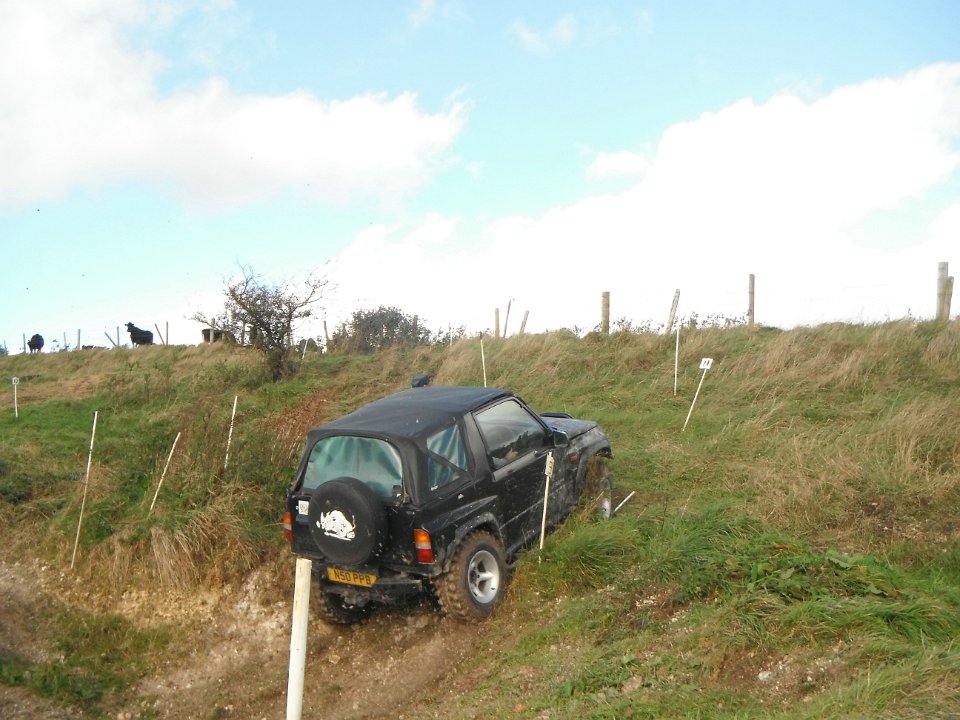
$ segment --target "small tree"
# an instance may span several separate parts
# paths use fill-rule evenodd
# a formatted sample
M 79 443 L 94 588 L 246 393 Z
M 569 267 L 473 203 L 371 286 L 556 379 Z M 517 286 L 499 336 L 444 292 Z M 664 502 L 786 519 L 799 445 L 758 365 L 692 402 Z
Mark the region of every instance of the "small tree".
M 232 335 L 237 342 L 263 350 L 274 381 L 291 374 L 293 369 L 291 361 L 293 329 L 297 322 L 313 315 L 312 306 L 321 299 L 328 284 L 327 277 L 313 275 L 295 286 L 289 281 L 281 285 L 270 284 L 257 275 L 250 266 L 241 266 L 241 277 L 228 283 L 224 289 L 225 301 L 224 309 L 219 315 L 210 317 L 198 312 L 192 318 Z
M 336 329 L 330 339 L 329 350 L 336 352 L 373 352 L 381 350 L 392 345 L 422 345 L 431 343 L 431 333 L 418 316 L 408 316 L 395 307 L 381 306 L 375 310 L 356 310 L 350 320 L 343 323 Z

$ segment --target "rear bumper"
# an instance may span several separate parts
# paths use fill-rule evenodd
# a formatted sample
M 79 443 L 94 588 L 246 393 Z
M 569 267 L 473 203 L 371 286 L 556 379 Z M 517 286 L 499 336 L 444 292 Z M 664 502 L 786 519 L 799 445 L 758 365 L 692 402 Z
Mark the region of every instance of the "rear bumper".
M 352 605 L 364 606 L 372 602 L 387 604 L 391 604 L 411 596 L 421 594 L 424 590 L 424 582 L 421 578 L 413 577 L 379 577 L 371 587 L 364 587 L 332 581 L 326 577 L 325 570 L 313 573 L 321 590 L 328 593 L 339 595 Z

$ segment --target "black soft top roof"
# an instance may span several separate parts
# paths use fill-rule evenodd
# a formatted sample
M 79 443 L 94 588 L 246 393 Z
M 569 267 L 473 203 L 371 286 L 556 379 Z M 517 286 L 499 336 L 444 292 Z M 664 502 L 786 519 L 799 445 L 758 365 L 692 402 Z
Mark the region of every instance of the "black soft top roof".
M 308 434 L 308 447 L 319 437 L 342 434 L 358 434 L 378 437 L 415 438 L 427 435 L 449 424 L 452 418 L 482 406 L 495 399 L 515 395 L 511 391 L 493 388 L 450 386 L 429 386 L 420 388 L 412 388 L 390 395 L 365 405 L 351 413 L 312 430 Z

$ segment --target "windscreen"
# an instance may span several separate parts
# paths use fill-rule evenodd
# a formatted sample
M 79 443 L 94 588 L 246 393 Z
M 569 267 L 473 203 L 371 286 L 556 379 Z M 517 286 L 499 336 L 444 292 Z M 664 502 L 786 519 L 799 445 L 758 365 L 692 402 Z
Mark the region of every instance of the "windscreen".
M 354 436 L 332 436 L 320 439 L 311 451 L 302 486 L 304 490 L 312 490 L 333 479 L 344 477 L 356 478 L 366 484 L 378 495 L 385 498 L 393 498 L 402 486 L 402 466 L 400 456 L 395 447 L 388 442 L 380 439 Z

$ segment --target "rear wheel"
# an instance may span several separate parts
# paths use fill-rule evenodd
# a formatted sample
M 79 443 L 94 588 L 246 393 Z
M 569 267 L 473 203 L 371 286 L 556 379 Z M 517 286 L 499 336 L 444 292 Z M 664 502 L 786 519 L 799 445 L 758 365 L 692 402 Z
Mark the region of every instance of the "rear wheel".
M 507 575 L 502 545 L 492 534 L 480 531 L 467 536 L 458 548 L 449 571 L 437 581 L 436 586 L 441 606 L 445 613 L 467 620 L 477 620 L 487 618 L 500 602 L 505 590 Z
M 360 623 L 370 615 L 370 607 L 354 605 L 346 602 L 344 597 L 335 593 L 326 592 L 317 586 L 313 596 L 318 614 L 325 621 L 330 624 L 345 626 Z

